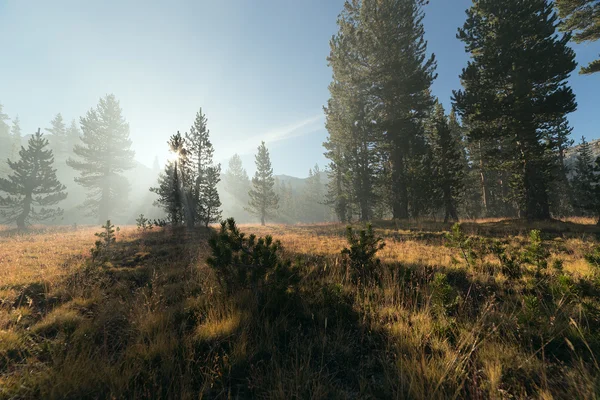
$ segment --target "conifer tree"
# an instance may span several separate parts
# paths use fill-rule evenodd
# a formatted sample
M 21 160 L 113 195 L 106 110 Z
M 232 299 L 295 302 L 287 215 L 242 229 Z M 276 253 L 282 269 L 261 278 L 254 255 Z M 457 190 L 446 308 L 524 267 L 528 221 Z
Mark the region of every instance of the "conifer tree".
M 195 204 L 191 202 L 190 189 L 190 180 L 188 152 L 185 146 L 185 140 L 179 131 L 176 134 L 172 135 L 167 143 L 169 147 L 169 151 L 173 154 L 173 160 L 166 164 L 164 173 L 159 176 L 158 187 L 150 188 L 150 191 L 156 193 L 159 197 L 154 204 L 163 208 L 168 215 L 170 222 L 176 226 L 184 222 L 188 224 L 188 227 L 193 227 L 194 220 L 193 211 Z
M 559 15 L 563 22 L 560 26 L 560 29 L 567 32 L 573 33 L 573 40 L 577 43 L 597 41 L 600 40 L 600 0 L 556 0 L 555 3 L 559 11 Z M 592 61 L 588 66 L 581 68 L 581 74 L 590 74 L 600 72 L 600 58 Z
M 448 222 L 448 220 L 458 221 L 458 217 L 457 206 L 460 194 L 463 192 L 464 186 L 463 182 L 464 176 L 464 165 L 460 148 L 457 138 L 453 136 L 446 114 L 442 105 L 438 102 L 435 106 L 431 121 L 430 136 L 432 151 L 432 160 L 434 189 L 435 197 L 441 199 L 442 206 L 444 210 L 444 222 Z
M 394 218 L 408 218 L 411 209 L 416 213 L 422 212 L 421 207 L 423 199 L 426 195 L 423 191 L 427 165 L 422 164 L 426 161 L 427 150 L 424 138 L 423 123 L 432 104 L 430 90 L 436 64 L 433 56 L 427 56 L 427 44 L 424 38 L 422 5 L 427 4 L 425 0 L 354 0 L 345 2 L 344 9 L 338 20 L 339 32 L 332 40 L 329 62 L 334 72 L 333 89 L 340 88 L 349 95 L 340 97 L 360 100 L 355 112 L 348 113 L 347 105 L 338 101 L 332 92 L 332 98 L 341 104 L 330 103 L 326 112 L 332 113 L 336 107 L 359 132 L 361 127 L 370 137 L 372 156 L 383 156 L 390 168 L 377 167 L 374 175 L 381 176 L 381 171 L 390 171 L 386 181 L 391 197 L 390 202 Z M 362 220 L 369 219 L 375 201 L 365 202 L 363 195 L 357 198 L 364 201 L 357 207 Z M 367 186 L 364 180 L 352 183 L 352 189 L 367 192 Z M 342 160 L 353 151 L 348 152 L 342 147 Z M 363 169 L 364 179 L 369 174 Z
M 52 135 L 49 138 L 50 145 L 52 149 L 55 156 L 62 159 L 69 150 L 68 147 L 67 129 L 62 116 L 59 112 L 53 119 L 50 123 L 51 127 L 44 129 Z
M 247 211 L 259 217 L 261 221 L 261 225 L 265 225 L 266 218 L 274 217 L 278 208 L 279 198 L 274 190 L 275 180 L 273 176 L 273 170 L 271 164 L 269 152 L 263 141 L 258 148 L 258 152 L 255 157 L 256 161 L 256 173 L 252 180 L 252 188 L 249 192 L 249 201 Z
M 160 207 L 166 212 L 169 222 L 175 226 L 179 225 L 184 220 L 182 199 L 181 196 L 181 186 L 175 162 L 169 161 L 165 166 L 164 172 L 159 175 L 157 187 L 150 188 L 150 191 L 157 194 L 158 198 L 154 203 L 155 206 Z
M 107 220 L 113 218 L 119 206 L 125 206 L 130 186 L 128 180 L 121 174 L 134 166 L 134 152 L 131 148 L 131 141 L 129 137 L 129 126 L 123 117 L 121 108 L 115 96 L 111 94 L 101 98 L 96 107 L 89 110 L 85 117 L 80 119 L 82 132 L 81 144 L 75 145 L 73 152 L 79 158 L 69 158 L 66 163 L 80 173 L 80 177 L 74 178 L 76 182 L 88 190 L 87 198 L 82 207 L 87 210 L 89 215 L 98 217 L 99 223 L 103 223 Z
M 317 163 L 314 167 L 315 168 L 309 169 L 309 175 L 306 181 L 305 196 L 307 200 L 308 221 L 315 222 L 322 222 L 326 220 L 326 211 L 324 207 L 325 201 L 324 185 L 321 180 L 321 171 Z
M 0 219 L 5 223 L 11 223 L 16 222 L 18 227 L 23 230 L 30 221 L 38 222 L 58 217 L 63 214 L 63 210 L 59 208 L 51 208 L 55 205 L 66 198 L 65 186 L 60 183 L 56 177 L 56 171 L 53 167 L 54 158 L 51 150 L 47 149 L 48 143 L 39 130 L 29 139 L 27 148 L 22 148 L 19 153 L 20 159 L 14 162 L 9 160 L 8 164 L 12 172 L 7 178 L 0 178 Z
M 221 168 L 221 164 L 216 165 L 212 165 L 207 167 L 204 172 L 204 181 L 201 187 L 201 192 L 200 196 L 201 198 L 203 211 L 202 220 L 206 228 L 210 223 L 220 222 L 222 212 L 220 211 L 221 203 L 217 188 L 217 184 L 220 182 Z
M 209 137 L 210 132 L 207 126 L 207 119 L 200 109 L 197 113 L 194 123 L 191 128 L 189 133 L 185 134 L 186 145 L 188 152 L 190 164 L 191 181 L 193 182 L 191 189 L 191 199 L 195 205 L 192 216 L 194 221 L 201 222 L 208 226 L 216 214 L 210 215 L 208 214 L 216 212 L 215 205 L 220 208 L 220 200 L 216 189 L 216 185 L 220 180 L 220 166 L 218 166 L 219 174 L 214 174 L 217 167 L 213 165 L 213 157 L 214 149 Z M 212 174 L 209 182 L 208 174 Z M 210 200 L 203 196 L 211 196 Z
M 549 182 L 552 178 L 549 150 L 544 139 L 544 130 L 550 123 L 576 109 L 575 97 L 566 80 L 575 68 L 574 52 L 567 46 L 569 35 L 556 36 L 557 19 L 549 0 L 477 0 L 467 12 L 468 18 L 457 37 L 465 43 L 467 51 L 471 53 L 471 59 L 460 76 L 464 89 L 454 92 L 454 103 L 463 120 L 469 124 L 469 138 L 471 142 L 481 141 L 489 158 L 493 157 L 502 172 L 510 171 L 509 179 L 500 174 L 502 197 L 511 189 L 510 197 L 519 203 L 521 215 L 530 219 L 545 219 L 550 217 L 549 196 Z
M 12 142 L 10 132 L 10 128 L 7 122 L 10 120 L 8 115 L 3 112 L 3 106 L 4 105 L 0 104 L 0 173 L 8 170 L 6 163 L 7 159 L 11 154 L 12 146 Z
M 11 157 L 15 158 L 18 154 L 22 144 L 22 133 L 20 125 L 20 121 L 18 115 L 12 120 L 11 133 L 12 146 Z
M 248 193 L 251 187 L 250 180 L 246 171 L 243 167 L 242 160 L 238 154 L 234 154 L 230 159 L 228 163 L 228 167 L 223 176 L 223 189 L 225 193 L 224 199 L 227 199 L 227 205 L 225 206 L 230 214 L 236 216 L 236 220 L 244 217 L 246 207 L 248 203 Z
M 574 171 L 575 175 L 572 182 L 576 207 L 582 214 L 592 216 L 596 218 L 600 217 L 600 175 L 597 174 L 599 168 L 598 164 L 600 160 L 596 160 L 596 168 L 594 162 L 590 144 L 582 137 L 582 142 L 578 148 L 576 161 Z M 600 224 L 600 219 L 598 219 L 598 224 Z
M 81 133 L 75 119 L 73 119 L 70 124 L 66 131 L 66 146 L 65 150 L 67 154 L 70 154 L 76 146 L 81 144 Z

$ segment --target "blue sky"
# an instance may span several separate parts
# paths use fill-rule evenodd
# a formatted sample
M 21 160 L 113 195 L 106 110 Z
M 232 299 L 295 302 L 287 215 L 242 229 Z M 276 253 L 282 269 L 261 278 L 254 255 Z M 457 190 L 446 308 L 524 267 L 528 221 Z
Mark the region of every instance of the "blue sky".
M 344 0 L 118 1 L 41 1 L 0 0 L 0 46 L 3 56 L 0 66 L 0 102 L 10 116 L 19 115 L 25 133 L 47 127 L 54 114 L 60 111 L 67 120 L 80 117 L 106 93 L 114 93 L 120 101 L 130 127 L 137 159 L 149 166 L 156 155 L 163 161 L 167 156 L 166 141 L 173 132 L 188 130 L 199 107 L 207 114 L 218 161 L 225 162 L 235 152 L 240 153 L 248 171 L 253 172 L 253 154 L 261 139 L 267 141 L 276 173 L 304 177 L 313 164 L 326 165 L 322 145 L 326 137 L 322 107 L 327 102 L 331 72 L 326 63 L 330 37 L 337 31 L 336 20 Z M 426 8 L 426 26 L 429 48 L 438 58 L 438 76 L 433 91 L 448 107 L 452 90 L 460 86 L 458 76 L 468 59 L 463 46 L 455 37 L 457 28 L 463 24 L 470 0 L 432 0 Z M 577 95 L 579 110 L 570 117 L 577 139 L 583 135 L 591 139 L 600 138 L 598 96 L 600 89 L 600 75 L 582 76 L 574 74 L 570 81 Z M 585 63 L 600 53 L 600 44 L 575 46 L 580 63 Z

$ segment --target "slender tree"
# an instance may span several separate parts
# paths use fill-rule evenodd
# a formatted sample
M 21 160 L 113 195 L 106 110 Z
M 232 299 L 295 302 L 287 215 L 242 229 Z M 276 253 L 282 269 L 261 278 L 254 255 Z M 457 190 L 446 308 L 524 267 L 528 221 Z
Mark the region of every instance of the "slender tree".
M 75 120 L 73 119 L 70 124 L 66 131 L 66 148 L 65 150 L 67 154 L 70 154 L 76 146 L 81 144 L 81 132 Z
M 467 13 L 468 17 L 463 28 L 459 30 L 458 38 L 464 42 L 471 59 L 461 75 L 464 90 L 454 91 L 454 103 L 461 116 L 469 125 L 469 138 L 471 142 L 480 141 L 485 144 L 486 156 L 494 158 L 499 166 L 498 171 L 511 171 L 509 182 L 500 175 L 503 190 L 512 189 L 512 196 L 520 205 L 521 215 L 530 219 L 545 219 L 550 217 L 549 196 L 549 181 L 553 178 L 544 129 L 550 123 L 576 109 L 575 97 L 566 80 L 576 66 L 574 53 L 568 46 L 570 35 L 558 36 L 556 32 L 558 22 L 551 3 L 547 0 L 476 0 Z
M 322 222 L 326 220 L 325 197 L 325 188 L 321 179 L 321 171 L 317 163 L 314 167 L 315 168 L 309 169 L 309 175 L 306 181 L 305 194 L 307 205 L 307 221 Z
M 49 137 L 50 147 L 52 148 L 54 155 L 62 159 L 69 150 L 68 147 L 67 128 L 61 113 L 57 113 L 53 119 L 50 123 L 51 127 L 44 129 L 52 135 Z
M 600 177 L 597 173 L 600 166 L 598 164 L 600 160 L 596 160 L 596 168 L 594 165 L 594 161 L 590 145 L 583 137 L 581 143 L 578 148 L 576 161 L 574 171 L 574 177 L 572 181 L 572 185 L 574 194 L 575 205 L 581 214 L 588 215 L 598 218 L 598 223 L 600 226 Z
M 576 43 L 591 42 L 600 40 L 600 0 L 554 0 L 563 23 L 560 25 L 560 29 L 573 34 L 573 39 Z M 588 66 L 582 67 L 581 74 L 590 74 L 600 72 L 600 58 L 591 62 Z
M 263 141 L 258 148 L 258 152 L 256 156 L 256 173 L 252 180 L 252 188 L 249 192 L 249 201 L 247 211 L 259 217 L 261 221 L 261 225 L 265 225 L 266 219 L 274 216 L 278 208 L 279 198 L 274 190 L 275 180 L 273 176 L 273 170 L 271 164 L 269 152 Z
M 27 148 L 22 148 L 19 153 L 20 159 L 14 162 L 9 160 L 8 164 L 12 172 L 7 178 L 0 178 L 0 193 L 5 194 L 0 196 L 0 218 L 6 223 L 16 222 L 18 227 L 23 230 L 30 221 L 43 221 L 61 216 L 63 213 L 63 209 L 50 207 L 67 198 L 66 188 L 56 179 L 56 171 L 53 167 L 54 158 L 51 150 L 47 149 L 48 143 L 39 130 L 29 139 Z
M 220 222 L 222 212 L 220 211 L 221 203 L 218 191 L 217 186 L 221 179 L 221 164 L 211 165 L 206 168 L 204 172 L 204 181 L 201 187 L 201 198 L 203 209 L 202 221 L 207 228 L 210 223 Z
M 442 206 L 444 210 L 444 222 L 448 222 L 449 220 L 458 221 L 458 205 L 459 197 L 464 189 L 464 164 L 459 143 L 453 133 L 449 124 L 448 118 L 445 113 L 443 106 L 438 102 L 435 106 L 431 121 L 429 130 L 432 150 L 432 157 L 433 177 L 435 197 L 441 199 Z
M 7 168 L 6 161 L 9 156 L 11 156 L 12 142 L 10 132 L 10 127 L 8 123 L 10 120 L 8 115 L 3 112 L 3 106 L 4 105 L 0 104 L 0 172 L 4 172 Z
M 121 107 L 114 95 L 110 94 L 100 100 L 96 108 L 92 108 L 80 121 L 82 131 L 81 144 L 75 145 L 73 152 L 78 158 L 69 158 L 66 163 L 79 172 L 80 176 L 75 178 L 76 182 L 88 190 L 88 196 L 82 207 L 88 210 L 87 214 L 98 217 L 99 223 L 103 223 L 111 218 L 119 206 L 125 206 L 130 184 L 121 173 L 134 167 L 134 152 L 131 148 L 131 141 L 129 137 L 129 126 L 122 115 Z
M 193 217 L 195 221 L 201 222 L 207 225 L 213 216 L 208 215 L 208 208 L 214 211 L 214 201 L 217 200 L 220 207 L 220 202 L 215 188 L 209 187 L 208 178 L 209 170 L 216 168 L 213 164 L 213 157 L 214 149 L 209 137 L 210 132 L 207 126 L 207 119 L 200 109 L 197 113 L 194 123 L 191 128 L 189 133 L 185 134 L 186 146 L 188 150 L 191 168 L 191 180 L 193 183 L 191 190 L 191 199 L 195 205 Z M 210 192 L 215 198 L 210 200 L 213 204 L 209 206 L 206 199 L 203 196 Z M 214 170 L 211 185 L 216 185 L 220 179 L 215 180 Z
M 11 158 L 15 158 L 18 154 L 22 144 L 22 131 L 20 125 L 20 120 L 17 115 L 12 121 L 11 132 L 12 145 Z
M 150 188 L 150 191 L 157 194 L 158 198 L 154 203 L 154 205 L 163 209 L 167 214 L 169 222 L 175 226 L 179 225 L 184 220 L 183 209 L 181 198 L 181 186 L 175 161 L 169 161 L 165 166 L 164 172 L 159 175 L 157 187 Z

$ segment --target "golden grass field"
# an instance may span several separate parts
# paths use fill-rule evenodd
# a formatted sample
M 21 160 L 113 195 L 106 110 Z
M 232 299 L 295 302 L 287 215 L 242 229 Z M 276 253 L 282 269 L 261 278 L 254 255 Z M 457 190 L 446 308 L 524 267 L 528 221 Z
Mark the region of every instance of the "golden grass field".
M 375 231 L 387 244 L 377 255 L 381 260 L 380 280 L 376 283 L 357 285 L 348 276 L 347 263 L 340 251 L 346 246 L 345 227 L 340 224 L 239 226 L 243 232 L 272 236 L 283 243 L 282 258 L 291 260 L 298 269 L 299 283 L 285 300 L 245 289 L 227 295 L 205 260 L 211 254 L 207 241 L 213 231 L 158 228 L 142 233 L 134 227 L 122 227 L 109 257 L 100 263 L 89 256 L 98 227 L 39 227 L 23 234 L 7 228 L 0 230 L 0 398 L 277 398 L 381 398 L 402 399 L 473 398 L 484 399 L 533 398 L 537 399 L 596 398 L 600 395 L 600 273 L 584 259 L 597 248 L 599 231 L 592 221 L 580 219 L 531 225 L 520 221 L 484 220 L 463 222 L 463 232 L 477 240 L 500 241 L 509 255 L 521 253 L 529 244 L 528 231 L 541 229 L 549 267 L 541 271 L 523 263 L 523 275 L 515 279 L 504 274 L 499 258 L 472 245 L 481 255 L 468 262 L 460 249 L 447 247 L 450 225 L 432 222 L 374 223 Z

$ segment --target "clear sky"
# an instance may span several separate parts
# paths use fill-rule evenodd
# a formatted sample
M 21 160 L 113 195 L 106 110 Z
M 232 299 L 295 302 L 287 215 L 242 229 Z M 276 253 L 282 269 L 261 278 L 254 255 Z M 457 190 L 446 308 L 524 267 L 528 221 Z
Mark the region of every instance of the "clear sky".
M 115 93 L 130 124 L 136 159 L 149 166 L 156 155 L 163 161 L 167 156 L 166 141 L 171 134 L 189 129 L 198 108 L 202 107 L 207 116 L 218 161 L 225 162 L 234 153 L 240 153 L 249 172 L 253 172 L 253 154 L 262 139 L 268 143 L 276 173 L 304 177 L 313 164 L 325 165 L 322 143 L 326 138 L 322 108 L 327 100 L 331 72 L 326 63 L 330 37 L 337 31 L 336 20 L 344 0 L 249 0 L 137 1 L 115 0 L 91 1 L 72 0 L 38 1 L 0 0 L 0 102 L 9 116 L 19 115 L 24 132 L 31 133 L 38 127 L 47 128 L 53 116 L 60 111 L 67 120 L 80 117 L 106 93 Z M 448 107 L 452 90 L 460 87 L 458 75 L 468 59 L 463 46 L 455 37 L 457 28 L 463 24 L 470 0 L 430 0 L 425 21 L 429 50 L 438 56 L 438 77 L 433 91 Z M 600 76 L 579 76 L 576 72 L 570 80 L 580 107 L 571 117 L 575 137 L 600 138 Z M 574 46 L 583 65 L 600 53 L 600 44 Z

